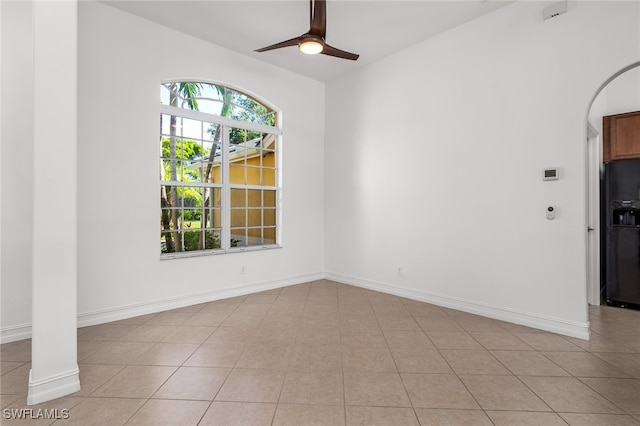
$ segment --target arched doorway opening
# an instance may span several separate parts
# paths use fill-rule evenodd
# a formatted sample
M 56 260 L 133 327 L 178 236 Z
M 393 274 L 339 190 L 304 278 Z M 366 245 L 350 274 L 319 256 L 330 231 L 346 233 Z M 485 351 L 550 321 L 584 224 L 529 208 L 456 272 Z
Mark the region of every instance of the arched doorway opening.
M 602 116 L 640 110 L 640 60 L 623 68 L 612 75 L 595 91 L 587 108 L 585 122 L 585 139 L 587 143 L 586 167 L 587 195 L 587 296 L 589 305 L 599 305 L 604 296 L 604 280 L 601 265 L 604 254 L 604 244 L 600 220 L 601 214 L 600 196 L 601 192 L 600 179 L 603 172 L 602 151 Z

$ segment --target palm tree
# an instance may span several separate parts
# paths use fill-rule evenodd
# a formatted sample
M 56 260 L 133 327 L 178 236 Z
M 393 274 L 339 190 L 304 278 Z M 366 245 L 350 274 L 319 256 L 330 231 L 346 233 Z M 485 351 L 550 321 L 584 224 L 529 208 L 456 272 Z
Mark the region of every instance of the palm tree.
M 167 252 L 179 252 L 183 251 L 182 238 L 182 233 L 179 229 L 178 215 L 170 210 L 178 200 L 177 187 L 173 185 L 168 195 L 164 185 L 161 187 L 161 200 L 162 214 L 161 221 L 167 249 Z M 196 98 L 200 93 L 202 87 L 200 83 L 190 82 L 172 82 L 164 85 L 170 91 L 170 106 L 179 107 L 181 98 L 186 103 L 189 109 L 198 110 L 198 106 Z M 177 117 L 173 115 L 170 118 L 170 181 L 177 181 L 176 152 L 176 136 Z M 177 237 L 174 243 L 173 236 L 171 232 L 171 227 L 177 231 Z M 162 166 L 161 173 L 163 173 Z

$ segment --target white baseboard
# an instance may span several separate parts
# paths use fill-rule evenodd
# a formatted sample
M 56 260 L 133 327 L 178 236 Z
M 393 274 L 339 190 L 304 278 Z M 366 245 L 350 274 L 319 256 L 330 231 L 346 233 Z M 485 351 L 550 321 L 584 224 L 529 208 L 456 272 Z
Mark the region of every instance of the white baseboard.
M 34 405 L 69 395 L 80 390 L 80 385 L 79 370 L 76 366 L 76 369 L 53 376 L 38 380 L 32 380 L 32 369 L 29 373 L 29 384 L 27 400 L 27 405 Z
M 31 323 L 22 324 L 13 326 L 4 327 L 0 329 L 0 343 L 4 344 L 5 343 L 27 339 L 31 337 L 32 330 Z
M 81 327 L 95 325 L 168 310 L 224 299 L 301 283 L 317 280 L 324 278 L 324 273 L 319 272 L 312 274 L 306 274 L 268 281 L 249 284 L 238 287 L 227 288 L 201 292 L 162 299 L 153 300 L 134 304 L 78 314 L 77 326 Z M 6 343 L 31 338 L 31 323 L 0 328 L 0 343 Z
M 195 293 L 163 299 L 153 300 L 146 302 L 97 311 L 78 314 L 78 327 L 90 326 L 129 318 L 141 315 L 149 314 L 224 299 L 235 297 L 301 283 L 317 280 L 325 278 L 323 273 L 315 273 L 256 283 L 235 287 Z
M 589 340 L 589 322 L 581 323 L 531 313 L 477 302 L 460 298 L 398 286 L 340 274 L 328 272 L 324 278 L 343 283 L 369 289 L 449 308 L 534 328 L 581 339 Z

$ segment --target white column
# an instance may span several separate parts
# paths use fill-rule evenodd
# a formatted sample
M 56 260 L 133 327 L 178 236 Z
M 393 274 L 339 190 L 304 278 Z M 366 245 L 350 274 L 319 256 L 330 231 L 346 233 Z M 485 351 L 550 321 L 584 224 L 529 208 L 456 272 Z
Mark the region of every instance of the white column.
M 80 387 L 77 359 L 77 229 L 76 225 L 77 195 L 77 21 L 77 0 L 55 1 L 34 1 L 34 165 L 32 315 L 32 367 L 29 379 L 28 404 L 33 405 L 78 391 Z

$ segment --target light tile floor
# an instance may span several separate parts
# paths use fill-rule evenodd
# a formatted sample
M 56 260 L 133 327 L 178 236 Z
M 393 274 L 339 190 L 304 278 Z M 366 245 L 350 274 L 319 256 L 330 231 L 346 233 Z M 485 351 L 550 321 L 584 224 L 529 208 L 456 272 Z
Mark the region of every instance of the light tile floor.
M 0 420 L 1 424 L 109 425 L 433 425 L 640 425 L 640 311 L 606 307 L 591 307 L 592 340 L 583 341 L 325 280 L 78 329 L 78 352 L 82 390 L 76 394 L 32 408 L 69 409 L 69 420 Z M 1 345 L 1 409 L 25 409 L 30 356 L 30 340 Z

